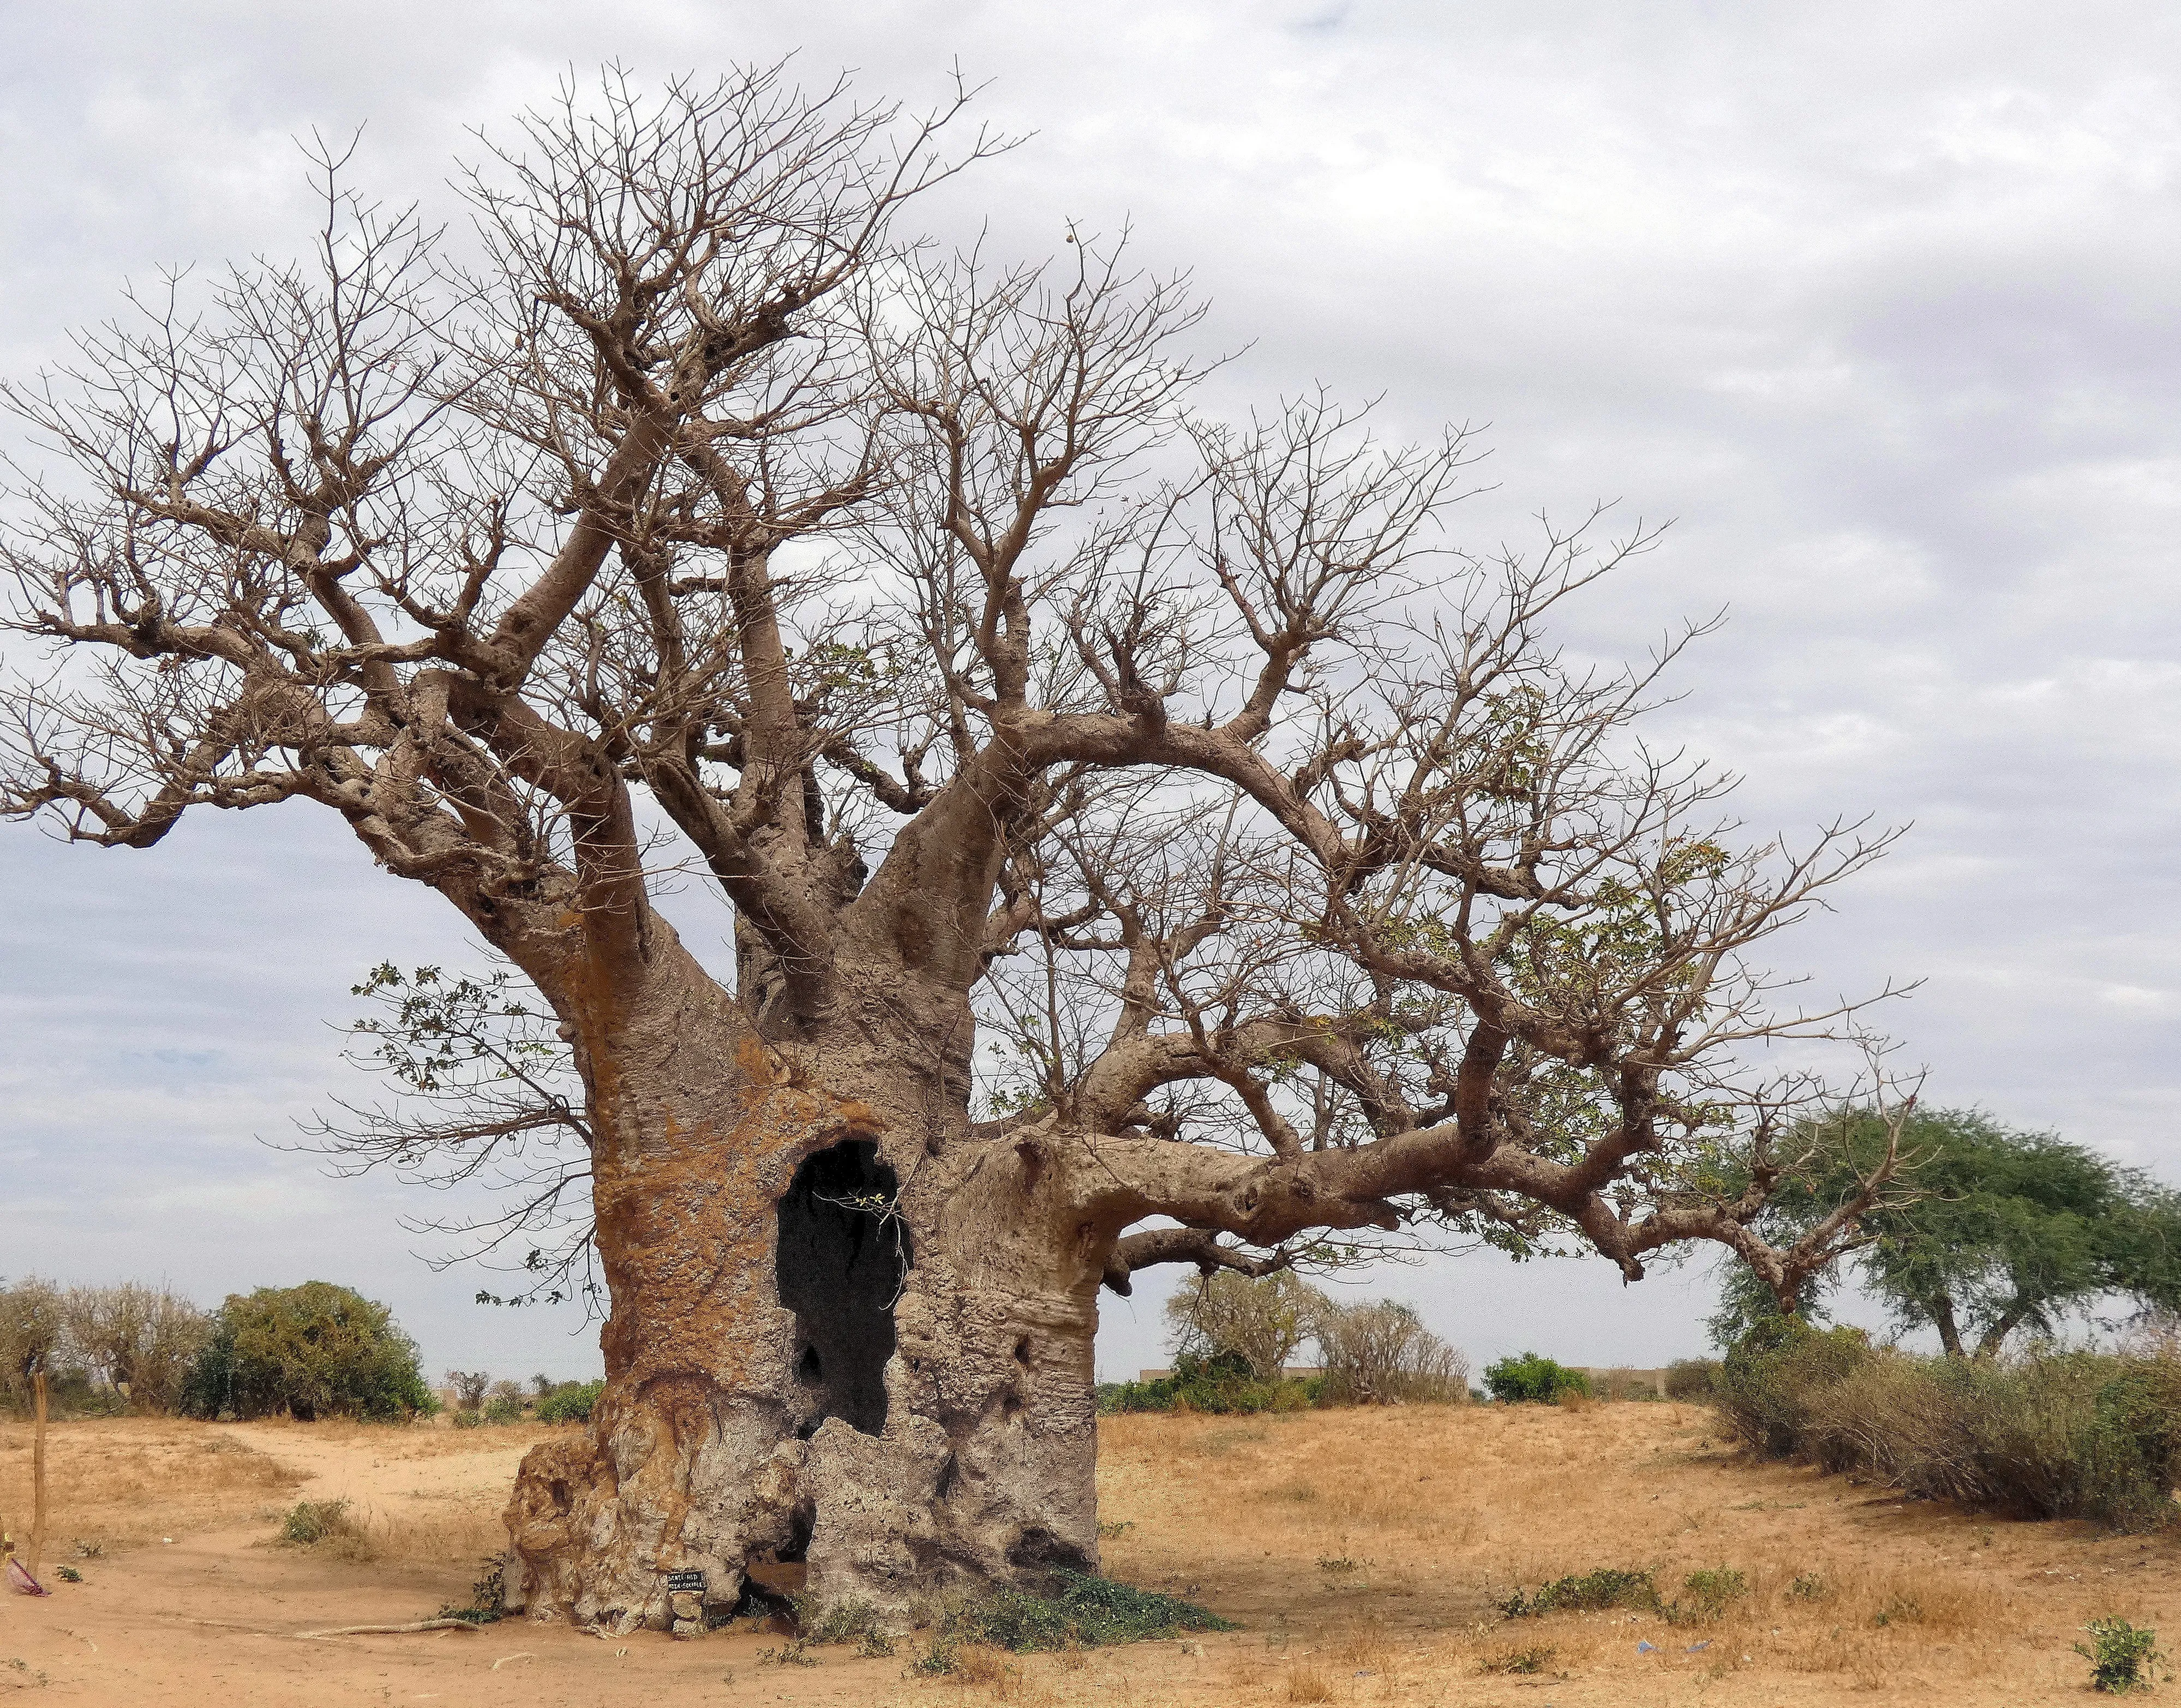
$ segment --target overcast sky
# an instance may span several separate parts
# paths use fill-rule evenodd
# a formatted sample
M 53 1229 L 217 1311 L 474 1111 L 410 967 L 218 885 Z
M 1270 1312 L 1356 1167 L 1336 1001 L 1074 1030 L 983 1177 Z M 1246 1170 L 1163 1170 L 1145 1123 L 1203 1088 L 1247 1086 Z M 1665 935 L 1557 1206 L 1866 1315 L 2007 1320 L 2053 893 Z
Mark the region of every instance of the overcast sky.
M 807 81 L 853 68 L 864 91 L 930 101 L 958 61 L 995 124 L 1033 136 L 925 210 L 935 234 L 1043 254 L 1072 219 L 1110 232 L 1127 218 L 1153 265 L 1190 268 L 1213 305 L 1206 348 L 1251 347 L 1215 388 L 1229 410 L 1322 382 L 1420 433 L 1448 418 L 1488 423 L 1496 486 L 1458 524 L 1481 547 L 1603 496 L 1675 525 L 1665 547 L 1574 621 L 1571 642 L 1611 655 L 1637 652 L 1676 616 L 1729 610 L 1730 626 L 1684 665 L 1673 732 L 1748 776 L 1740 807 L 1754 830 L 1802 832 L 1843 813 L 1914 825 L 1899 852 L 1776 950 L 1822 994 L 1924 980 L 1890 1020 L 1935 1100 L 2061 1130 L 2181 1183 L 2175 1042 L 2181 736 L 2181 398 L 2177 398 L 2181 13 L 2165 4 L 1344 4 L 643 3 L 38 4 L 8 0 L 0 25 L 0 372 L 25 373 L 163 265 L 293 252 L 308 229 L 297 135 L 366 127 L 357 175 L 386 199 L 449 206 L 444 180 L 466 136 L 609 58 L 650 77 L 798 51 Z M 329 1023 L 352 1012 L 347 987 L 377 959 L 480 964 L 444 903 L 377 872 L 339 825 L 287 808 L 190 823 L 150 854 L 60 848 L 23 826 L 0 827 L 0 1275 L 164 1276 L 199 1297 L 320 1275 L 389 1301 L 439 1368 L 585 1374 L 598 1353 L 573 1319 L 474 1307 L 475 1274 L 430 1273 L 396 1224 L 411 1196 L 389 1184 L 334 1182 L 262 1143 L 341 1084 Z M 1530 1345 L 1571 1362 L 1649 1363 L 1700 1351 L 1709 1284 L 1686 1270 L 1626 1290 L 1602 1264 L 1514 1267 L 1485 1256 L 1374 1277 L 1480 1360 Z M 1107 1307 L 1101 1370 L 1161 1362 L 1157 1287 Z M 721 917 L 692 897 L 675 909 L 698 947 L 721 939 Z

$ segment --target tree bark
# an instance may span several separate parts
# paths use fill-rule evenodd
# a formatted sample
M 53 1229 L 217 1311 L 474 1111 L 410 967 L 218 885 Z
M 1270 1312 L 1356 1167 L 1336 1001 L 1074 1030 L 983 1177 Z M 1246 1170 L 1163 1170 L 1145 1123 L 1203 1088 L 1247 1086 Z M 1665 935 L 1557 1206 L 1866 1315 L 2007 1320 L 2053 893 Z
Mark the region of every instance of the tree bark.
M 959 1070 L 917 1065 L 930 1052 L 912 1037 L 877 1036 L 869 1012 L 809 1045 L 773 1045 L 683 950 L 653 941 L 649 973 L 635 994 L 568 992 L 598 1139 L 593 1161 L 598 1248 L 612 1305 L 602 1336 L 608 1384 L 582 1437 L 532 1450 L 511 1501 L 508 1599 L 535 1617 L 625 1630 L 682 1627 L 735 1606 L 752 1578 L 773 1589 L 793 1578 L 765 1567 L 802 1564 L 804 1592 L 822 1604 L 861 1600 L 898 1621 L 919 1598 L 1097 1561 L 1092 1355 L 1096 1293 L 1112 1234 L 1068 1172 L 1037 1150 L 970 1134 Z M 701 1574 L 701 1589 L 676 1589 L 674 1573 Z
M 1933 1320 L 1940 1335 L 1945 1354 L 1957 1360 L 1966 1356 L 1951 1296 L 1942 1293 L 1934 1296 L 1931 1308 Z

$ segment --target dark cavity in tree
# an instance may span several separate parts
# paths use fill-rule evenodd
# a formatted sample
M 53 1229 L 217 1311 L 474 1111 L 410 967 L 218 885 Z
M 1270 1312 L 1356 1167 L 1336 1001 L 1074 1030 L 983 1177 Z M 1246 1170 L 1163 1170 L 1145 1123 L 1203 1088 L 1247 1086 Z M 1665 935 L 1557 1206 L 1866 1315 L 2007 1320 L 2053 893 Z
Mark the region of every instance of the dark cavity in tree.
M 905 1233 L 892 1213 L 898 1181 L 870 1141 L 842 1141 L 805 1158 L 780 1202 L 777 1271 L 781 1303 L 797 1315 L 796 1374 L 809 1404 L 801 1430 L 807 1437 L 826 1418 L 838 1416 L 864 1434 L 881 1434 L 888 1411 L 883 1371 L 897 1345 L 893 1309 L 909 1261 Z

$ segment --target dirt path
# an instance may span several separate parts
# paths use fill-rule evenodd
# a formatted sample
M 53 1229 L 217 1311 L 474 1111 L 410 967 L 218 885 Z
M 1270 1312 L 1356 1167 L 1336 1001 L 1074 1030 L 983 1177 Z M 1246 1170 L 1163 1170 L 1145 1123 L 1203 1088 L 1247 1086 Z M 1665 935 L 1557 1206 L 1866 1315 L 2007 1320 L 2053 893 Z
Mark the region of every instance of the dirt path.
M 2078 1524 L 2013 1524 L 1894 1501 L 1883 1491 L 1738 1458 L 1695 1409 L 1631 1403 L 1572 1414 L 1538 1408 L 1361 1412 L 1274 1419 L 1119 1418 L 1107 1424 L 1102 1484 L 1113 1576 L 1193 1595 L 1245 1624 L 1240 1633 L 1074 1656 L 969 1655 L 952 1678 L 906 1679 L 903 1661 L 821 1650 L 813 1667 L 776 1665 L 779 1635 L 744 1628 L 684 1643 L 643 1633 L 623 1643 L 515 1620 L 472 1632 L 306 1641 L 295 1633 L 332 1625 L 411 1620 L 464 1600 L 516 1460 L 539 1431 L 76 1423 L 55 1431 L 56 1513 L 47 1569 L 74 1559 L 84 1578 L 43 1600 L 0 1595 L 0 1700 L 109 1704 L 510 1704 L 661 1708 L 667 1704 L 1116 1704 L 1116 1707 L 1310 1702 L 1593 1708 L 1911 1702 L 1941 1708 L 2092 1701 L 2069 1644 L 2086 1618 L 2114 1611 L 2181 1639 L 2181 1556 L 2173 1538 L 2108 1538 Z M 1626 1612 L 1505 1621 L 1493 1606 L 1511 1586 L 1606 1565 L 1648 1570 L 1670 1591 L 1692 1569 L 1737 1571 L 1746 1588 L 1721 1618 L 1690 1627 Z M 298 1500 L 345 1500 L 361 1523 L 349 1538 L 309 1549 L 273 1545 L 281 1513 Z M 24 1432 L 0 1427 L 0 1516 L 21 1511 Z

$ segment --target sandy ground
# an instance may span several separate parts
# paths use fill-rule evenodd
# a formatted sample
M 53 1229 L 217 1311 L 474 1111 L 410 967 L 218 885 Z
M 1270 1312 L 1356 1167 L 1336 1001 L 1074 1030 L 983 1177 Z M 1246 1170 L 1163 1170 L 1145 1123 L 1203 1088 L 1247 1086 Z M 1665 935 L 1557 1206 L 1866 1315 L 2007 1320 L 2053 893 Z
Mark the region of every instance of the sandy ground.
M 765 1660 L 782 1639 L 747 1626 L 682 1643 L 648 1634 L 616 1642 L 516 1620 L 472 1632 L 306 1641 L 296 1633 L 329 1625 L 415 1619 L 466 1595 L 519 1454 L 542 1432 L 109 1422 L 56 1426 L 47 1600 L 0 1595 L 0 1699 L 124 1704 L 1405 1704 L 1552 1708 L 1854 1703 L 2017 1705 L 2094 1700 L 2070 1644 L 2088 1617 L 2116 1613 L 2181 1638 L 2181 1550 L 2175 1537 L 2106 1537 L 2085 1524 L 2014 1523 L 1900 1501 L 1847 1479 L 1752 1462 L 1729 1451 L 1700 1409 L 1626 1403 L 1582 1410 L 1424 1407 L 1272 1418 L 1126 1418 L 1106 1423 L 1102 1480 L 1111 1575 L 1190 1595 L 1243 1624 L 1239 1633 L 1077 1655 L 1016 1657 L 972 1652 L 952 1678 L 907 1679 L 904 1661 L 817 1650 L 815 1667 Z M 1493 1605 L 1515 1585 L 1607 1565 L 1650 1569 L 1670 1595 L 1690 1570 L 1731 1567 L 1750 1586 L 1721 1620 L 1693 1626 L 1624 1613 L 1504 1620 Z M 348 1499 L 357 1533 L 310 1549 L 275 1543 L 280 1515 L 296 1500 Z M 0 1514 L 20 1536 L 27 1517 L 28 1430 L 0 1425 Z

